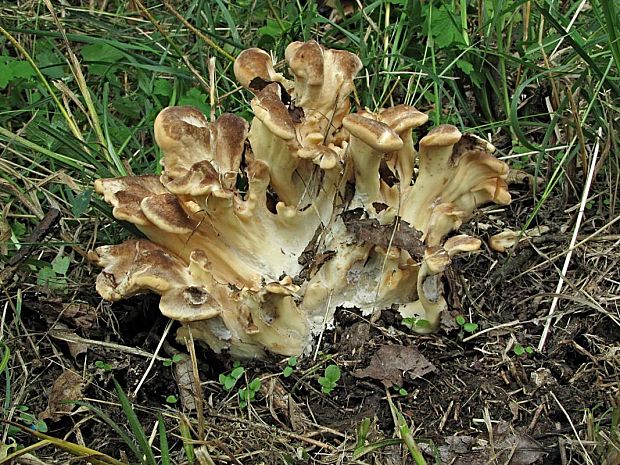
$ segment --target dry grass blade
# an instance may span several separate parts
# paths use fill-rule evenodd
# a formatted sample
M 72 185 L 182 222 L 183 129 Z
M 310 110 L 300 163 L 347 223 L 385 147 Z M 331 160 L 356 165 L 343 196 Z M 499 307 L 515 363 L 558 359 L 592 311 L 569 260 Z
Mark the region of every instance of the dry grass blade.
M 556 294 L 560 295 L 564 284 L 564 280 L 570 264 L 572 255 L 572 250 L 577 242 L 577 238 L 584 215 L 587 199 L 588 199 L 600 148 L 600 140 L 602 136 L 602 127 L 597 131 L 598 139 L 595 146 L 590 167 L 583 191 L 580 207 L 570 243 L 569 247 L 569 251 L 566 256 L 555 292 Z M 538 351 L 541 352 L 544 350 L 546 340 L 552 323 L 552 319 L 547 319 L 541 338 L 538 345 Z M 559 301 L 559 297 L 554 297 L 552 301 L 548 316 L 553 316 L 556 308 Z
M 96 465 L 100 465 L 104 464 L 111 465 L 126 465 L 126 464 L 107 455 L 87 447 L 64 440 L 55 438 L 45 434 L 29 429 L 18 423 L 1 419 L 0 420 L 1 423 L 8 424 L 42 440 L 39 444 L 44 445 L 50 444 L 57 448 L 65 451 L 79 458 L 86 459 Z M 0 463 L 13 463 L 13 459 L 21 455 L 19 451 L 4 459 Z

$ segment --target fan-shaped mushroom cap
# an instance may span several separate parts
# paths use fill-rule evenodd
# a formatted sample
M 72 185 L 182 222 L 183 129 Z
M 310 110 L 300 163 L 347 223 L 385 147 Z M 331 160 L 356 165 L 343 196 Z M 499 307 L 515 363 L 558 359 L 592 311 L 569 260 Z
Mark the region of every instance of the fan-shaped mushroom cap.
M 351 114 L 343 119 L 343 126 L 348 130 L 351 135 L 370 147 L 380 153 L 385 153 L 395 151 L 399 149 L 403 146 L 403 142 L 395 131 L 386 124 L 359 114 Z
M 252 101 L 252 108 L 257 119 L 261 121 L 272 134 L 279 138 L 287 141 L 295 138 L 295 126 L 286 106 L 283 103 L 281 97 L 281 88 L 276 84 L 270 84 L 260 91 Z
M 124 221 L 143 226 L 150 225 L 149 221 L 143 213 L 141 209 L 141 203 L 144 198 L 152 195 L 162 194 L 166 192 L 157 175 L 143 175 L 137 176 L 118 178 L 100 179 L 96 180 L 94 186 L 97 193 L 103 195 L 105 201 L 113 206 L 113 216 L 119 220 Z
M 243 119 L 231 114 L 224 114 L 214 123 L 209 123 L 201 112 L 192 107 L 169 107 L 160 112 L 155 122 L 155 138 L 163 153 L 162 163 L 164 170 L 160 180 L 171 193 L 199 196 L 213 194 L 224 197 L 230 195 L 230 190 L 234 188 L 244 148 L 244 144 L 248 129 L 248 125 Z
M 474 251 L 479 250 L 481 244 L 481 240 L 467 235 L 458 235 L 447 239 L 443 245 L 444 249 L 448 254 L 451 257 L 460 253 L 466 252 L 470 252 Z
M 141 205 L 142 212 L 153 225 L 162 230 L 168 232 L 175 234 L 189 234 L 193 232 L 198 225 L 197 221 L 189 216 L 177 198 L 172 194 L 167 193 L 148 197 L 142 200 Z
M 291 71 L 296 77 L 298 82 L 305 82 L 307 85 L 314 86 L 322 85 L 325 79 L 324 70 L 324 65 L 323 48 L 315 41 L 304 42 L 295 42 L 290 44 L 285 51 L 285 58 L 289 65 Z
M 214 317 L 220 313 L 221 309 L 204 287 L 194 284 L 185 264 L 181 259 L 163 248 L 147 240 L 130 240 L 119 245 L 99 247 L 89 255 L 89 259 L 104 268 L 97 278 L 96 288 L 100 295 L 108 300 L 117 301 L 142 292 L 151 291 L 163 296 L 159 308 L 165 316 L 181 321 L 196 321 Z
M 241 52 L 237 57 L 234 63 L 234 73 L 237 80 L 245 89 L 253 90 L 250 85 L 254 79 L 259 78 L 266 82 L 277 81 L 281 80 L 281 75 L 275 72 L 271 57 L 267 52 L 257 48 L 251 48 Z
M 420 126 L 424 124 L 428 121 L 428 116 L 411 106 L 403 105 L 399 105 L 381 110 L 379 114 L 382 122 L 386 124 L 396 133 L 400 134 L 406 131 Z

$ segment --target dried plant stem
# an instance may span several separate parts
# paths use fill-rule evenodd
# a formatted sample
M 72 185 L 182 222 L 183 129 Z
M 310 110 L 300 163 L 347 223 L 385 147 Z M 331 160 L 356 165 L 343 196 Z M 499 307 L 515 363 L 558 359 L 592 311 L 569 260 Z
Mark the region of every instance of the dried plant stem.
M 573 431 L 578 442 L 584 453 L 584 457 L 588 465 L 594 465 L 594 464 L 587 451 L 581 439 L 580 438 L 578 433 L 570 416 L 566 410 L 553 391 L 549 391 L 551 396 L 565 416 Z
M 148 366 L 133 393 L 133 396 L 135 399 L 141 387 L 151 371 L 155 361 L 157 357 L 173 323 L 173 320 L 169 320 L 165 328 L 158 344 L 156 348 L 155 352 L 151 358 Z
M 554 314 L 556 308 L 559 301 L 558 296 L 561 292 L 564 284 L 564 280 L 570 264 L 573 249 L 577 241 L 578 233 L 583 219 L 587 201 L 595 169 L 600 147 L 600 139 L 602 136 L 602 128 L 599 128 L 597 133 L 599 137 L 595 146 L 592 160 L 584 188 L 579 211 L 570 244 L 555 292 L 556 296 L 553 298 L 548 315 L 550 317 Z M 537 350 L 541 352 L 543 351 L 553 318 L 548 318 L 545 325 Z

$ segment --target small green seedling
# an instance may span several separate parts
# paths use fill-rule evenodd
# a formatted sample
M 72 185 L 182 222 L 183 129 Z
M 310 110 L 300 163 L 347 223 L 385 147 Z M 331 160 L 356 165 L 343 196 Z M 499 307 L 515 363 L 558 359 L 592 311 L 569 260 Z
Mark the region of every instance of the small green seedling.
M 262 384 L 260 378 L 255 378 L 245 387 L 238 390 L 239 404 L 240 408 L 245 408 L 248 404 L 254 400 L 257 393 L 260 389 Z
M 166 402 L 170 404 L 174 404 L 178 402 L 178 397 L 175 395 L 168 395 L 166 398 Z
M 324 376 L 318 378 L 318 382 L 322 387 L 321 389 L 324 394 L 329 394 L 337 387 L 337 383 L 341 376 L 341 372 L 339 367 L 335 364 L 331 364 L 326 367 L 324 372 Z
M 523 347 L 521 344 L 517 343 L 513 348 L 513 351 L 517 356 L 530 355 L 534 353 L 534 349 L 530 346 Z
M 288 377 L 291 376 L 294 370 L 297 365 L 297 357 L 293 356 L 288 359 L 288 361 L 287 365 L 284 369 L 282 373 L 284 377 Z
M 242 367 L 238 361 L 233 363 L 233 368 L 229 374 L 223 374 L 223 373 L 219 375 L 219 381 L 222 385 L 226 391 L 231 391 L 234 387 L 239 379 L 245 373 L 245 369 Z
M 473 333 L 477 331 L 478 329 L 478 324 L 476 323 L 471 322 L 467 322 L 464 316 L 460 315 L 458 315 L 455 319 L 456 323 L 461 327 L 463 331 L 469 333 Z
M 402 323 L 410 329 L 415 331 L 416 330 L 421 330 L 426 329 L 430 327 L 430 323 L 429 321 L 424 319 L 410 318 L 403 318 Z
M 167 367 L 179 362 L 182 360 L 182 355 L 180 354 L 174 354 L 172 357 L 163 361 L 163 365 Z
M 97 360 L 96 362 L 95 360 L 94 366 L 97 368 L 107 372 L 112 371 L 113 367 L 108 363 L 101 360 Z
M 33 414 L 29 412 L 29 406 L 22 405 L 17 407 L 16 412 L 18 418 L 28 426 L 31 430 L 36 431 L 41 433 L 45 433 L 48 431 L 48 427 L 46 423 L 43 419 L 39 419 Z M 19 430 L 9 428 L 9 434 L 16 434 Z

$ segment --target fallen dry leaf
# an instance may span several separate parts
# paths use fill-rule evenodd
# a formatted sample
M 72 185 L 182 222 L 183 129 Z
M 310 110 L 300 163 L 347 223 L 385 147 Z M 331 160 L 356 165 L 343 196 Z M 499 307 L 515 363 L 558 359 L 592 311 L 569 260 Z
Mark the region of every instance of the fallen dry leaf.
M 88 345 L 84 343 L 74 342 L 67 342 L 67 345 L 70 353 L 75 360 L 78 356 L 87 352 L 89 347 Z
M 421 377 L 435 370 L 435 366 L 418 351 L 417 348 L 410 346 L 388 345 L 383 345 L 372 358 L 370 364 L 367 368 L 353 372 L 355 377 L 366 377 L 380 380 L 388 387 L 392 385 L 402 386 L 404 373 L 408 373 L 412 379 Z
M 365 212 L 360 208 L 343 212 L 342 217 L 348 231 L 354 235 L 357 240 L 382 247 L 386 249 L 391 246 L 407 251 L 413 258 L 423 258 L 425 247 L 420 239 L 421 233 L 413 228 L 406 222 L 401 220 L 395 232 L 393 224 L 381 225 L 378 220 L 360 218 Z
M 499 422 L 493 429 L 492 441 L 481 441 L 469 436 L 453 436 L 445 439 L 446 444 L 438 447 L 439 456 L 442 464 L 459 465 L 481 465 L 494 464 L 517 465 L 531 465 L 540 460 L 545 454 L 543 447 L 536 441 L 527 435 L 516 430 L 507 422 Z M 424 452 L 432 452 L 429 450 Z
M 38 416 L 42 419 L 50 419 L 57 422 L 61 417 L 70 413 L 74 409 L 75 405 L 67 402 L 77 400 L 82 397 L 82 377 L 74 371 L 66 370 L 55 380 L 49 394 L 48 403 L 47 408 Z
M 196 397 L 194 377 L 193 367 L 191 359 L 187 354 L 177 354 L 180 356 L 180 360 L 173 364 L 174 373 L 178 388 L 182 405 L 185 410 L 192 411 L 196 409 Z
M 267 401 L 271 414 L 275 420 L 282 423 L 281 417 L 287 419 L 293 431 L 299 433 L 303 433 L 307 425 L 312 424 L 300 407 L 295 401 L 278 378 L 268 378 L 261 386 L 260 391 Z
M 531 465 L 537 461 L 545 455 L 544 449 L 539 443 L 529 436 L 521 432 L 516 430 L 509 423 L 501 421 L 494 428 L 494 449 L 499 463 L 506 463 L 510 465 Z
M 63 308 L 62 315 L 63 319 L 73 322 L 78 328 L 88 329 L 93 326 L 97 318 L 97 313 L 96 308 L 86 303 L 80 302 L 73 302 L 65 305 Z

